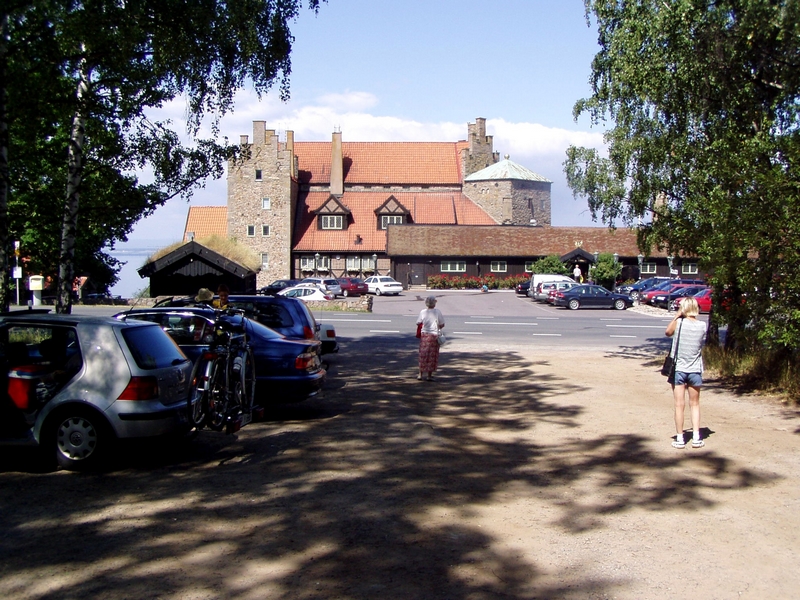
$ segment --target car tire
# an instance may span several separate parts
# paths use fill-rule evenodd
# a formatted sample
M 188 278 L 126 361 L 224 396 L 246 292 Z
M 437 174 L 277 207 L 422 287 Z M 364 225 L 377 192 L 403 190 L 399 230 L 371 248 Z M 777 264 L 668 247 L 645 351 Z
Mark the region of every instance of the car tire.
M 381 290 L 380 288 L 376 288 L 375 293 L 377 296 L 381 296 L 382 294 Z
M 343 290 L 342 292 L 342 296 L 345 298 L 346 298 L 350 295 L 349 294 L 348 290 Z
M 572 310 L 576 310 L 580 308 L 580 303 L 577 299 L 573 299 L 568 301 L 568 308 Z
M 641 300 L 640 299 L 640 294 L 639 292 L 634 290 L 630 294 L 631 299 L 635 301 Z
M 83 407 L 66 407 L 51 417 L 50 424 L 45 432 L 48 437 L 47 443 L 52 444 L 58 468 L 71 471 L 89 471 L 101 467 L 109 457 L 116 438 L 108 425 L 99 413 Z
M 614 303 L 614 308 L 618 310 L 624 310 L 626 309 L 626 305 L 625 301 L 621 299 L 617 299 Z

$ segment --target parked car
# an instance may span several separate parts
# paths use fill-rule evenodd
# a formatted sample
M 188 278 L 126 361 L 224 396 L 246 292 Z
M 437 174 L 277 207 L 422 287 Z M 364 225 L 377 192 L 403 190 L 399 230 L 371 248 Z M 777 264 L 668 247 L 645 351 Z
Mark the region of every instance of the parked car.
M 547 302 L 552 291 L 557 290 L 565 290 L 580 284 L 578 284 L 571 280 L 569 281 L 544 281 L 539 284 L 536 291 L 533 295 L 534 300 L 542 302 Z
M 245 331 L 254 354 L 256 385 L 256 404 L 291 402 L 302 400 L 317 394 L 325 380 L 326 374 L 320 363 L 320 342 L 316 340 L 291 340 L 254 320 L 233 314 L 220 317 L 231 331 Z M 158 324 L 178 345 L 187 357 L 195 362 L 208 347 L 215 334 L 215 310 L 204 307 L 134 309 L 117 314 L 115 318 L 122 321 L 145 321 Z
M 20 313 L 0 315 L 0 371 L 7 376 L 6 398 L 0 407 L 0 445 L 38 445 L 63 468 L 73 470 L 93 468 L 113 457 L 115 440 L 125 438 L 144 438 L 188 430 L 188 405 L 192 395 L 191 377 L 192 363 L 160 327 L 147 323 L 127 323 L 108 317 Z
M 527 296 L 533 298 L 539 284 L 546 281 L 559 281 L 576 283 L 573 279 L 564 275 L 554 274 L 533 274 L 530 281 L 530 285 Z
M 278 296 L 297 298 L 306 301 L 330 301 L 336 299 L 333 293 L 325 290 L 314 284 L 302 283 L 295 287 L 285 289 L 278 292 Z
M 641 293 L 657 285 L 661 284 L 670 280 L 670 277 L 651 277 L 636 282 L 632 284 L 617 286 L 614 290 L 615 293 L 628 294 L 633 300 L 639 300 Z
M 335 297 L 344 295 L 338 280 L 334 278 L 326 277 L 309 277 L 304 279 L 297 285 L 312 284 L 316 285 L 325 291 L 330 292 Z
M 568 290 L 556 292 L 554 296 L 554 305 L 576 310 L 582 307 L 587 308 L 614 308 L 618 310 L 623 310 L 631 306 L 633 302 L 629 296 L 612 292 L 601 286 L 595 285 L 578 285 Z
M 691 296 L 706 288 L 706 286 L 690 285 L 677 285 L 663 293 L 657 294 L 651 299 L 650 304 L 660 308 L 669 309 L 673 301 L 677 298 Z
M 280 296 L 246 295 L 231 295 L 229 299 L 229 305 L 234 308 L 239 308 L 244 310 L 247 316 L 274 330 L 290 339 L 306 340 L 319 338 L 320 327 L 310 310 L 302 300 Z M 179 298 L 168 298 L 157 303 L 155 307 L 176 307 L 193 306 L 197 304 L 193 296 Z
M 711 311 L 712 303 L 712 288 L 706 288 L 693 295 L 698 304 L 701 313 L 708 313 Z M 685 297 L 679 297 L 673 300 L 669 310 L 678 311 L 679 304 L 684 298 Z
M 351 296 L 360 296 L 368 293 L 368 287 L 362 279 L 353 277 L 346 277 L 338 279 L 342 292 L 342 296 L 346 297 Z
M 515 290 L 517 294 L 526 296 L 530 287 L 530 280 L 524 281 L 516 285 Z
M 546 302 L 553 305 L 555 296 L 559 291 L 563 291 L 571 289 L 581 284 L 573 282 L 556 282 L 554 286 L 549 290 L 548 295 Z
M 685 287 L 696 286 L 702 282 L 690 280 L 671 279 L 671 280 L 662 283 L 642 293 L 640 297 L 640 302 L 645 303 L 652 303 L 653 298 L 659 295 L 672 292 Z
M 337 341 L 335 327 L 329 323 L 319 322 L 319 338 L 322 345 L 322 354 L 335 353 L 339 351 L 339 347 Z
M 281 290 L 286 288 L 293 287 L 300 283 L 300 279 L 279 279 L 264 287 L 259 290 L 259 294 L 268 295 L 276 295 Z
M 389 276 L 370 276 L 365 281 L 368 287 L 368 292 L 379 296 L 384 294 L 391 295 L 398 295 L 403 289 L 402 284 L 398 282 Z

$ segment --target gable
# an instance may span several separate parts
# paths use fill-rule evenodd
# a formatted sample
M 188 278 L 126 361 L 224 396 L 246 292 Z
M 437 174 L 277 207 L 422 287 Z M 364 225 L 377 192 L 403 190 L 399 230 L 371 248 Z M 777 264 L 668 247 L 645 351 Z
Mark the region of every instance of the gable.
M 409 215 L 410 211 L 398 201 L 394 195 L 392 195 L 374 211 L 376 215 Z

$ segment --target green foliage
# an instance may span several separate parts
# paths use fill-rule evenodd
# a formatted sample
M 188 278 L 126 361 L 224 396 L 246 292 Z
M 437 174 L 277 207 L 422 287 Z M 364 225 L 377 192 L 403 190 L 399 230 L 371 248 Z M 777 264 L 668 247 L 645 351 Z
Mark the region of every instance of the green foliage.
M 615 283 L 622 271 L 622 265 L 618 262 L 614 260 L 613 254 L 609 253 L 599 253 L 596 265 L 592 265 L 592 278 L 596 283 L 605 287 L 610 290 L 614 289 Z
M 534 262 L 532 266 L 532 272 L 535 274 L 550 274 L 569 275 L 570 273 L 568 266 L 561 261 L 559 256 L 554 254 L 555 255 L 549 255 Z
M 800 112 L 800 3 L 796 0 L 722 0 L 712 3 L 685 0 L 626 2 L 585 1 L 588 19 L 597 21 L 600 49 L 593 62 L 592 96 L 575 103 L 574 115 L 588 114 L 596 124 L 610 119 L 613 125 L 606 134 L 607 156 L 593 149 L 570 147 L 565 164 L 567 180 L 574 193 L 587 199 L 591 213 L 610 225 L 622 223 L 639 227 L 639 242 L 644 255 L 656 246 L 676 255 L 698 256 L 712 276 L 717 310 L 724 290 L 730 310 L 714 312 L 715 324 L 728 324 L 727 345 L 743 344 L 755 351 L 797 347 L 800 343 Z

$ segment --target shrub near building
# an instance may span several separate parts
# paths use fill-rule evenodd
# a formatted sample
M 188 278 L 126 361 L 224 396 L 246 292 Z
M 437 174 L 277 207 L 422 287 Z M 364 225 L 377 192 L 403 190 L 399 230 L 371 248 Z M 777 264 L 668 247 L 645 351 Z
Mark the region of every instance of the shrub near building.
M 434 275 L 429 277 L 427 285 L 428 289 L 480 289 L 485 285 L 490 289 L 515 289 L 518 284 L 529 280 L 529 275 L 522 275 L 510 276 L 500 279 L 490 274 L 485 276 Z

